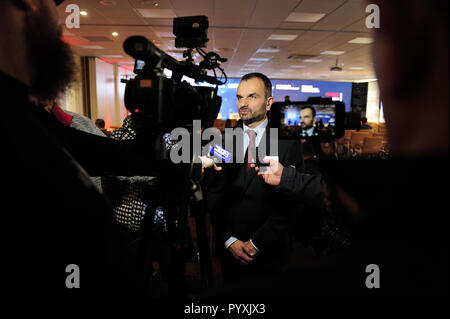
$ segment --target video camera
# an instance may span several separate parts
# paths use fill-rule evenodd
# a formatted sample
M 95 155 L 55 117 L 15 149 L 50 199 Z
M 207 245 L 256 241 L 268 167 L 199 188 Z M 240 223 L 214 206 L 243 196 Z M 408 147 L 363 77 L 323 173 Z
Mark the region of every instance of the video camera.
M 207 40 L 208 18 L 205 16 L 178 17 L 173 20 L 173 32 L 176 37 L 174 45 L 178 48 L 187 48 L 183 53 L 184 61 L 178 61 L 161 50 L 144 36 L 133 36 L 126 39 L 123 45 L 125 52 L 135 59 L 134 72 L 136 76 L 130 80 L 121 80 L 126 83 L 125 94 L 125 105 L 137 122 L 136 126 L 144 127 L 145 137 L 156 141 L 154 146 L 155 156 L 158 160 L 158 204 L 163 207 L 167 222 L 167 231 L 170 244 L 170 261 L 167 272 L 176 293 L 181 292 L 185 267 L 186 256 L 190 255 L 189 233 L 187 217 L 193 214 L 196 219 L 197 236 L 200 238 L 198 247 L 202 262 L 202 277 L 211 278 L 211 270 L 207 271 L 209 256 L 204 222 L 201 187 L 194 173 L 194 164 L 198 154 L 190 153 L 191 161 L 189 165 L 178 165 L 169 160 L 167 150 L 178 149 L 176 136 L 169 136 L 170 143 L 164 138 L 175 128 L 184 127 L 194 136 L 194 120 L 201 120 L 202 129 L 211 127 L 217 117 L 222 100 L 217 94 L 218 86 L 226 83 L 227 77 L 220 64 L 227 60 L 212 52 L 206 53 L 202 48 L 206 47 Z M 183 79 L 183 75 L 197 82 L 207 82 L 212 86 L 193 86 Z M 194 62 L 194 48 L 203 59 L 197 66 Z M 147 235 L 153 231 L 150 225 L 144 231 Z M 166 76 L 165 69 L 172 71 L 172 76 Z M 223 78 L 218 78 L 216 70 L 220 70 Z M 153 223 L 153 217 L 146 217 L 149 221 L 149 225 Z M 208 75 L 208 71 L 214 75 Z
M 124 43 L 124 51 L 135 59 L 134 71 L 136 75 L 134 79 L 121 81 L 127 83 L 125 91 L 125 106 L 133 114 L 137 113 L 146 118 L 158 133 L 167 132 L 176 127 L 188 127 L 195 120 L 201 120 L 202 128 L 211 127 L 221 107 L 221 97 L 217 96 L 217 86 L 224 84 L 227 80 L 226 74 L 220 65 L 227 60 L 214 52 L 207 53 L 201 48 L 206 46 L 207 40 L 208 18 L 205 16 L 178 17 L 173 20 L 173 32 L 176 37 L 174 45 L 178 48 L 187 48 L 183 54 L 185 61 L 178 61 L 161 50 L 143 36 L 133 36 L 126 39 Z M 192 86 L 187 82 L 182 80 L 184 75 L 198 82 L 205 82 L 216 85 L 216 87 Z M 193 62 L 193 52 L 194 48 L 203 57 L 203 61 L 197 65 Z M 164 69 L 172 70 L 172 75 L 169 79 L 164 73 Z M 220 70 L 224 79 L 222 82 L 217 76 L 216 69 Z M 212 69 L 214 76 L 207 75 L 207 71 Z

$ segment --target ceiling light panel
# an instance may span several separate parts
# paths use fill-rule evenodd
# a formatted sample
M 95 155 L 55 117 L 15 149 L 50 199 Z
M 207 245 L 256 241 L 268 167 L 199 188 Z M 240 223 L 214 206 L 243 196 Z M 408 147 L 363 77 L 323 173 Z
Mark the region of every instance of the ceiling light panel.
M 299 22 L 310 23 L 314 23 L 318 21 L 323 18 L 326 14 L 324 13 L 308 13 L 296 12 L 292 12 L 285 20 L 285 21 L 290 22 Z
M 159 18 L 161 19 L 166 18 L 164 19 L 171 18 L 175 18 L 176 16 L 174 12 L 170 9 L 166 9 L 146 8 L 137 8 L 138 12 L 145 18 Z
M 285 34 L 273 34 L 266 40 L 275 40 L 286 41 L 290 41 L 295 40 L 298 36 L 299 35 Z
M 260 62 L 268 61 L 271 59 L 269 58 L 250 58 L 249 61 L 262 61 Z
M 345 53 L 345 51 L 324 51 L 319 54 L 323 55 L 341 55 Z
M 348 43 L 359 44 L 369 44 L 373 43 L 373 38 L 363 37 L 358 37 L 349 41 L 348 42 Z
M 258 53 L 276 53 L 280 52 L 280 49 L 268 48 L 261 48 L 256 51 Z
M 80 48 L 89 49 L 104 49 L 104 47 L 103 46 L 95 45 L 81 45 Z

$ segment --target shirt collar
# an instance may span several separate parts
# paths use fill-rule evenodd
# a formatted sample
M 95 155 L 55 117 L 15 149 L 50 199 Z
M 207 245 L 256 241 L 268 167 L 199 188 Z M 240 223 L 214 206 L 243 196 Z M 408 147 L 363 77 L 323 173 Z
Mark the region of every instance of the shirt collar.
M 255 128 L 251 128 L 244 124 L 243 125 L 244 134 L 248 129 L 254 130 L 258 136 L 260 133 L 264 132 L 268 124 L 268 121 L 267 116 L 264 121 L 256 127 Z

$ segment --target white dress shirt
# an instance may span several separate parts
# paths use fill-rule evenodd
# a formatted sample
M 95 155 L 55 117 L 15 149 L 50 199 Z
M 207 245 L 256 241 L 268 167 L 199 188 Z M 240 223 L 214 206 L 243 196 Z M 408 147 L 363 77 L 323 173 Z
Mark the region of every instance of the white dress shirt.
M 259 146 L 259 144 L 265 132 L 266 128 L 268 124 L 268 121 L 267 116 L 264 121 L 256 127 L 255 128 L 251 128 L 244 124 L 243 125 L 244 136 L 243 145 L 243 154 L 245 154 L 249 144 L 249 136 L 245 132 L 250 129 L 255 131 L 256 135 L 255 142 L 255 147 Z M 225 248 L 228 249 L 234 242 L 238 240 L 238 238 L 232 236 L 226 240 L 225 244 Z M 252 240 L 250 239 L 251 244 L 252 244 L 257 251 L 259 251 L 257 247 L 253 244 Z
M 249 144 L 249 135 L 245 133 L 246 131 L 250 129 L 256 132 L 255 145 L 257 147 L 258 147 L 267 127 L 268 123 L 268 119 L 266 118 L 263 122 L 256 127 L 255 128 L 251 128 L 244 124 L 243 125 L 244 136 L 243 145 L 243 154 L 245 154 Z

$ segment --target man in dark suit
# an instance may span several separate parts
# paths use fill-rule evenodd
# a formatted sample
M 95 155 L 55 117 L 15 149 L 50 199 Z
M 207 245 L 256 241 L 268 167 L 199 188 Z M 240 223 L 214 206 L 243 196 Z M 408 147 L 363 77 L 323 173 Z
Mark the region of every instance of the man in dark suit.
M 380 299 L 409 300 L 431 299 L 448 300 L 448 225 L 449 97 L 448 91 L 449 83 L 448 1 L 431 1 L 409 0 L 387 1 L 375 0 L 373 4 L 379 6 L 381 28 L 374 29 L 374 66 L 383 100 L 391 152 L 391 156 L 386 160 L 377 159 L 321 162 L 321 168 L 327 176 L 327 185 L 334 214 L 342 216 L 349 228 L 351 243 L 349 248 L 325 260 L 318 259 L 315 263 L 297 265 L 271 283 L 265 282 L 255 287 L 251 287 L 252 291 L 239 291 L 255 298 L 314 299 Z M 301 184 L 298 174 L 292 168 L 283 168 L 273 160 L 269 169 L 262 176 L 268 184 L 279 187 L 279 192 L 296 192 L 296 186 Z M 428 50 L 415 50 L 417 44 L 426 40 Z M 421 76 L 411 76 L 411 70 L 420 70 Z M 303 197 L 301 187 L 297 194 Z
M 233 154 L 245 154 L 243 163 L 236 163 L 223 165 L 223 171 L 210 185 L 207 192 L 207 201 L 217 236 L 218 244 L 221 251 L 222 269 L 225 281 L 235 280 L 252 275 L 267 275 L 276 273 L 288 259 L 290 247 L 289 229 L 292 218 L 293 206 L 289 203 L 289 199 L 280 197 L 275 188 L 264 183 L 250 166 L 256 160 L 256 148 L 268 147 L 265 154 L 278 156 L 280 162 L 287 166 L 292 166 L 299 170 L 303 170 L 303 163 L 300 142 L 295 140 L 278 140 L 278 151 L 269 143 L 271 134 L 268 128 L 268 121 L 267 114 L 273 102 L 271 81 L 264 75 L 259 73 L 252 73 L 246 75 L 242 78 L 237 90 L 238 110 L 241 119 L 233 131 L 237 139 L 242 139 L 243 145 L 234 145 Z

